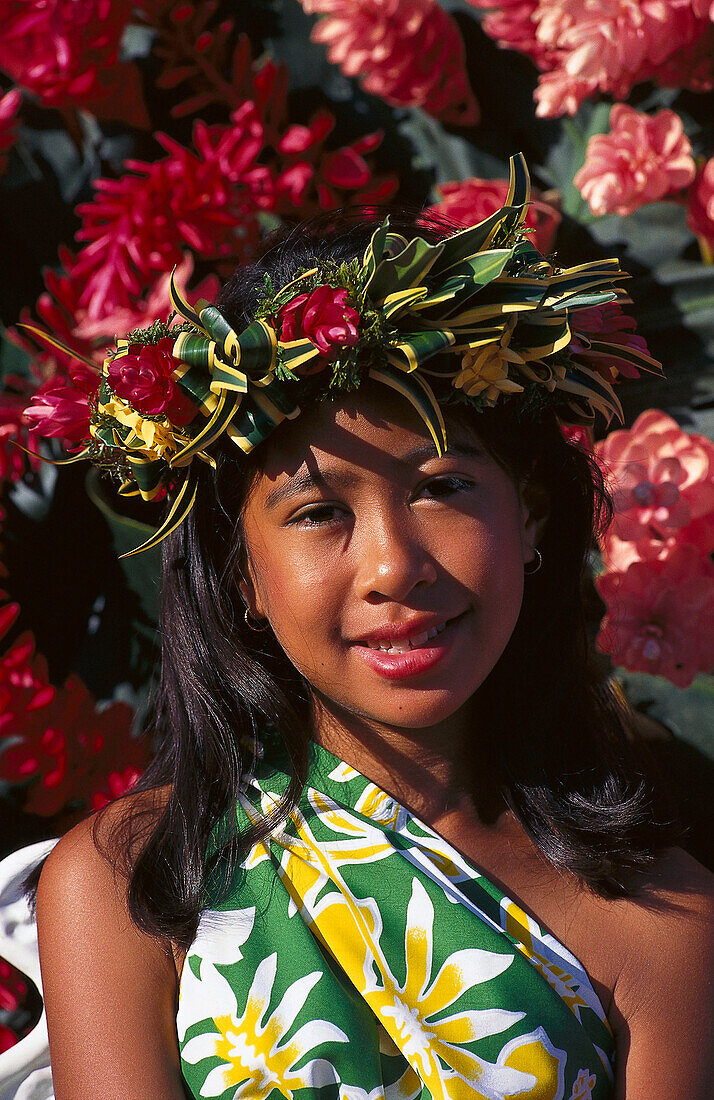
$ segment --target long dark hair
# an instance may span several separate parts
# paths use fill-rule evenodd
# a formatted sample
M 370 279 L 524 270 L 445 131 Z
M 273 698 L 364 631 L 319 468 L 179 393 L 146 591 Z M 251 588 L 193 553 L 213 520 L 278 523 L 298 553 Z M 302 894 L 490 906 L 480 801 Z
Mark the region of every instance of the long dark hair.
M 553 410 L 509 401 L 478 413 L 460 409 L 494 458 L 517 480 L 541 490 L 547 515 L 540 544 L 544 566 L 528 580 L 519 621 L 505 652 L 473 700 L 478 728 L 487 732 L 479 741 L 479 764 L 544 855 L 556 866 L 570 870 L 599 895 L 614 896 L 632 891 L 637 878 L 672 839 L 671 826 L 657 820 L 653 790 L 629 743 L 627 717 L 591 660 L 584 621 L 582 587 L 594 531 L 608 520 L 608 501 L 601 474 L 589 454 L 565 440 Z M 160 747 L 139 788 L 155 796 L 133 799 L 108 839 L 94 830 L 102 849 L 123 857 L 129 878 L 129 909 L 138 927 L 187 947 L 193 938 L 210 883 L 212 897 L 221 896 L 242 853 L 275 822 L 269 820 L 238 836 L 232 824 L 241 778 L 252 763 L 255 739 L 266 727 L 280 732 L 292 775 L 282 811 L 297 803 L 306 779 L 310 733 L 309 688 L 269 634 L 258 635 L 246 625 L 237 584 L 243 560 L 241 514 L 256 467 L 230 441 L 218 448 L 216 468 L 203 467 L 195 506 L 186 521 L 163 544 L 160 625 L 162 661 L 154 724 Z M 218 305 L 237 330 L 251 322 L 266 271 L 278 287 L 318 259 L 347 260 L 363 251 L 376 224 L 370 217 L 332 218 L 284 231 L 255 264 L 237 272 L 221 293 Z M 414 221 L 397 228 L 414 234 Z

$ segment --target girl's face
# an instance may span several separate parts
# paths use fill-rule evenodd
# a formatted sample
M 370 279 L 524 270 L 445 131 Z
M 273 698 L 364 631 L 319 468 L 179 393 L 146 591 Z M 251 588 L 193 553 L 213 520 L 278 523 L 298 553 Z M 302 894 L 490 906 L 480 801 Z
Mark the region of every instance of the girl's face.
M 479 688 L 500 657 L 516 624 L 522 602 L 524 563 L 532 560 L 537 527 L 511 478 L 481 447 L 474 433 L 454 425 L 449 427 L 449 450 L 441 459 L 408 402 L 385 389 L 366 386 L 336 407 L 327 402 L 282 428 L 269 445 L 245 506 L 243 524 L 249 568 L 240 590 L 254 617 L 267 619 L 288 658 L 312 685 L 324 709 L 337 720 L 364 721 L 372 728 L 422 729 L 448 720 Z

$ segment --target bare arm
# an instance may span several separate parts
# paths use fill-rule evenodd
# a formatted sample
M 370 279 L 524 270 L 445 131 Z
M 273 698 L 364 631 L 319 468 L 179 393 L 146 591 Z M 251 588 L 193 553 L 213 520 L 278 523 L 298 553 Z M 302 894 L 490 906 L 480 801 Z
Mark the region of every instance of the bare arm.
M 616 1100 L 710 1100 L 714 1093 L 714 877 L 683 853 L 677 853 L 668 861 L 658 905 L 652 908 L 637 906 L 627 936 L 630 948 L 614 991 L 614 1010 L 612 1018 L 616 1033 L 618 1057 Z
M 90 822 L 84 822 L 64 837 L 54 849 L 42 871 L 37 898 L 37 917 L 42 975 L 56 1100 L 172 1100 L 184 1100 L 175 1027 L 176 970 L 170 949 L 140 932 L 130 919 L 126 906 L 125 883 L 95 849 Z

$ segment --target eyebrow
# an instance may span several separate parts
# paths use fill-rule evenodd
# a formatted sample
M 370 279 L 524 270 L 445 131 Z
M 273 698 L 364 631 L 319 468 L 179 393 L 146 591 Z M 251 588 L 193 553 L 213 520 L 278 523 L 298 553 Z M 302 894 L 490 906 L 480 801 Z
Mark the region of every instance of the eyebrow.
M 292 476 L 289 480 L 271 489 L 265 498 L 265 507 L 270 508 L 316 488 L 323 489 L 347 488 L 358 479 L 350 473 L 324 473 L 318 470 L 306 470 Z M 445 457 L 473 459 L 480 461 L 488 461 L 488 456 L 484 449 L 478 445 L 462 442 L 449 443 Z M 402 465 L 415 465 L 437 457 L 434 443 L 424 442 L 403 455 L 397 461 Z

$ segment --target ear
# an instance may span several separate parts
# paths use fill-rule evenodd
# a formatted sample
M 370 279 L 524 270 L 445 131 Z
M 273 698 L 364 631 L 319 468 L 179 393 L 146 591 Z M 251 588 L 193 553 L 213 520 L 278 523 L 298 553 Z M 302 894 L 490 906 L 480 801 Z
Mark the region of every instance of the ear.
M 254 572 L 250 562 L 246 559 L 241 565 L 238 576 L 238 588 L 240 595 L 250 614 L 255 620 L 266 619 L 267 615 L 255 581 Z
M 540 541 L 549 516 L 549 500 L 547 492 L 542 484 L 529 478 L 520 484 L 519 493 L 521 503 L 522 533 L 524 553 L 524 563 L 531 561 L 534 556 L 533 551 Z

